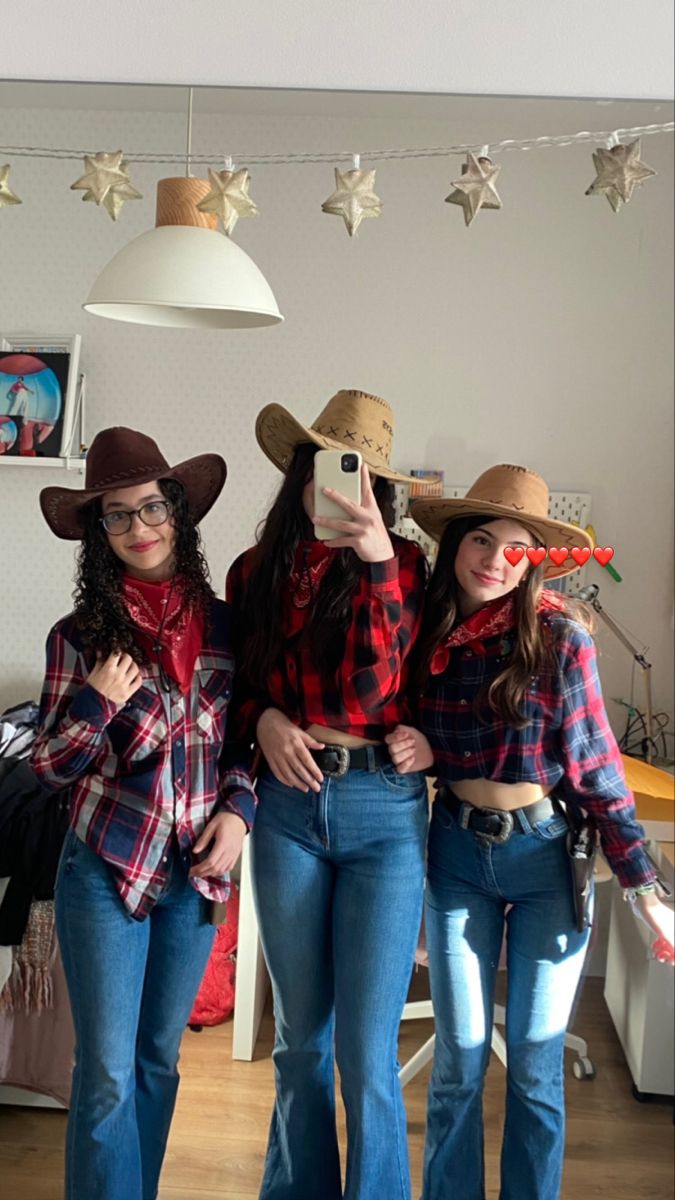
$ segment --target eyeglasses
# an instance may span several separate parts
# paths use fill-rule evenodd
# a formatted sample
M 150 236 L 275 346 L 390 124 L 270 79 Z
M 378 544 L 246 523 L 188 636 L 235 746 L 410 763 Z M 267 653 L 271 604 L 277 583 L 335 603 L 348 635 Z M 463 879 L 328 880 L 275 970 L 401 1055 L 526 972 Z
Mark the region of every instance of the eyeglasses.
M 137 514 L 142 523 L 150 527 L 156 527 L 165 523 L 169 518 L 171 511 L 171 505 L 164 501 L 150 501 L 135 510 L 117 510 L 109 513 L 100 518 L 101 523 L 108 534 L 115 536 L 125 534 L 131 529 L 133 518 Z

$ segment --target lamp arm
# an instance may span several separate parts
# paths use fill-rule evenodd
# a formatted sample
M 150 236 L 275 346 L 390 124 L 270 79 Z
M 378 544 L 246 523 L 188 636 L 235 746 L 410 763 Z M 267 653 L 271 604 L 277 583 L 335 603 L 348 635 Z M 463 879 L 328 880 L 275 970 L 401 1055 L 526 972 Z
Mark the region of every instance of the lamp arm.
M 627 650 L 632 654 L 635 660 L 642 669 L 645 689 L 645 716 L 646 738 L 643 743 L 646 762 L 650 765 L 654 757 L 653 724 L 653 711 L 651 681 L 651 673 L 652 665 L 645 657 L 628 639 L 623 632 L 597 601 L 593 600 L 592 605 L 594 610 Z

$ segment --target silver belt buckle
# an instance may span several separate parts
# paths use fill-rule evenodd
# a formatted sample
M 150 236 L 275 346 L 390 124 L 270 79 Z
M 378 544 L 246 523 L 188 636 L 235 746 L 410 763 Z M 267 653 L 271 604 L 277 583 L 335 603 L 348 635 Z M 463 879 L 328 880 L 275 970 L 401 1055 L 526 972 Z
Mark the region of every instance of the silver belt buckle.
M 476 830 L 477 836 L 485 839 L 491 843 L 500 844 L 506 842 L 510 837 L 514 828 L 514 820 L 511 811 L 490 809 L 485 808 L 479 811 L 488 813 L 492 816 L 496 816 L 500 819 L 501 825 L 499 833 L 495 834 L 484 833 L 482 830 Z
M 350 753 L 348 748 L 340 745 L 326 747 L 326 749 L 337 754 L 338 764 L 336 768 L 332 769 L 322 769 L 324 775 L 330 778 L 341 778 L 345 776 L 350 766 Z

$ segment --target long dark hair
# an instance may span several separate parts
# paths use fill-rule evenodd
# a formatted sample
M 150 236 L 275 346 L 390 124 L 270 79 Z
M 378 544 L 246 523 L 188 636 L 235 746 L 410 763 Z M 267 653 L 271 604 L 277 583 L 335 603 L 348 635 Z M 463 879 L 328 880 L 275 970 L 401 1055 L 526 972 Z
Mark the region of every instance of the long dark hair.
M 74 614 L 85 644 L 105 657 L 114 651 L 127 651 L 140 663 L 144 657 L 134 638 L 135 626 L 128 616 L 123 600 L 121 583 L 125 565 L 113 551 L 100 521 L 102 510 L 100 499 L 95 499 L 83 509 L 85 529 L 78 554 L 74 596 Z M 171 515 L 176 531 L 174 550 L 175 574 L 181 581 L 185 603 L 202 615 L 207 632 L 209 628 L 211 602 L 215 594 L 211 586 L 209 570 L 203 553 L 200 533 L 190 516 L 186 492 L 179 480 L 159 479 L 159 486 L 162 494 L 171 505 Z
M 282 484 L 267 517 L 258 530 L 255 558 L 240 612 L 239 641 L 239 665 L 244 676 L 256 687 L 264 687 L 282 649 L 283 641 L 280 625 L 280 615 L 299 543 L 316 535 L 303 507 L 302 492 L 312 475 L 316 444 L 302 443 L 297 446 Z M 351 623 L 353 597 L 360 580 L 360 562 L 350 549 L 337 549 L 318 590 L 308 628 L 312 658 L 317 665 L 327 665 L 336 670 L 344 653 L 345 637 Z M 373 491 L 386 526 L 390 529 L 394 517 L 391 485 L 378 476 L 373 485 Z
M 515 613 L 515 645 L 504 668 L 491 683 L 475 698 L 474 711 L 483 721 L 486 707 L 517 729 L 523 729 L 528 723 L 522 714 L 521 706 L 523 698 L 533 679 L 552 667 L 554 660 L 554 646 L 547 627 L 542 621 L 537 609 L 543 587 L 543 565 L 531 568 L 513 591 Z M 437 558 L 427 592 L 420 634 L 413 652 L 412 678 L 415 694 L 422 694 L 429 677 L 429 666 L 434 651 L 459 622 L 459 586 L 455 572 L 455 560 L 461 542 L 468 533 L 480 527 L 484 528 L 498 519 L 478 515 L 458 518 L 447 523 L 441 539 Z M 564 597 L 564 612 L 569 618 L 578 621 L 590 630 L 593 624 L 589 611 L 582 603 Z

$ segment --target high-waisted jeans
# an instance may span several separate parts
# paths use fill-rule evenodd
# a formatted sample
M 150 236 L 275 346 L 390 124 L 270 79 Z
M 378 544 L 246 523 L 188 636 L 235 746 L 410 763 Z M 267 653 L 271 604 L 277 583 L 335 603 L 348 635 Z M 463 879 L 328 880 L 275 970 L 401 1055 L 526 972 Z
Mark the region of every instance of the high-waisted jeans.
M 524 814 L 508 841 L 494 844 L 461 827 L 437 799 L 430 828 L 426 904 L 426 931 L 436 1032 L 435 1057 L 429 1092 L 423 1200 L 484 1200 L 482 1092 L 490 1052 L 496 975 L 505 925 L 507 930 L 506 1085 L 506 1117 L 502 1150 L 500 1200 L 558 1200 L 564 1151 L 563 1042 L 585 955 L 589 932 L 576 931 L 564 816 L 557 813 L 531 825 Z
M 139 922 L 128 915 L 116 890 L 109 866 L 71 831 L 66 835 L 55 891 L 57 928 L 75 1026 L 76 1052 L 66 1146 L 66 1200 L 155 1200 L 161 1167 L 178 1088 L 177 1063 L 181 1038 L 204 972 L 216 930 L 209 922 L 209 904 L 188 881 L 189 859 L 175 846 L 169 883 L 148 917 Z
M 425 779 L 419 774 L 401 776 L 387 765 L 377 772 L 351 770 L 340 779 L 326 778 L 318 795 L 285 787 L 267 772 L 258 785 L 259 805 L 252 840 L 253 875 L 262 942 L 273 985 L 276 1031 L 274 1055 L 276 1094 L 260 1200 L 338 1200 L 343 1196 L 336 1129 L 334 1062 L 338 1064 L 346 1112 L 348 1145 L 344 1197 L 350 1200 L 410 1200 L 405 1111 L 398 1077 L 397 1042 L 400 1018 L 410 980 L 421 917 L 428 810 Z

